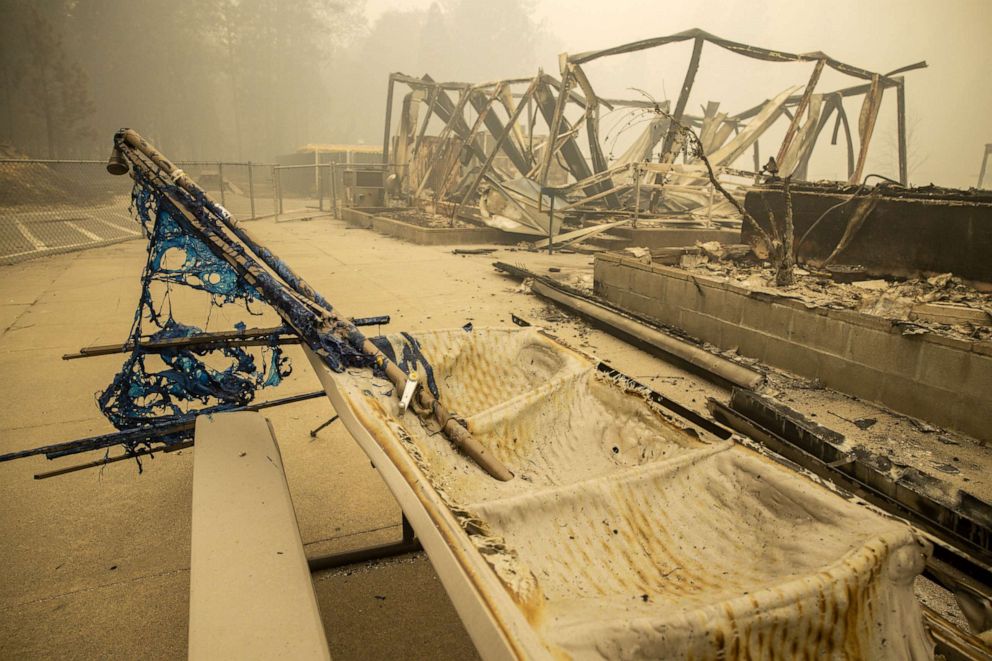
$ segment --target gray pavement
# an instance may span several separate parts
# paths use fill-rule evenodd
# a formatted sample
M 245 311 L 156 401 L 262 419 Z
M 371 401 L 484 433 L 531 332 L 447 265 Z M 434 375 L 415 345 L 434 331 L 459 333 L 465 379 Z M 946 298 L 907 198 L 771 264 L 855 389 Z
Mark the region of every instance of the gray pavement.
M 0 554 L 0 658 L 178 658 L 186 655 L 191 487 L 193 449 L 146 459 L 142 475 L 131 461 L 36 482 L 33 473 L 98 458 L 94 452 L 51 462 L 35 458 L 0 465 Z M 94 397 L 120 368 L 121 355 L 62 362 L 61 355 L 86 346 L 125 340 L 133 316 L 144 258 L 144 242 L 134 241 L 76 253 L 48 257 L 0 269 L 0 452 L 20 449 L 112 430 L 98 412 Z M 591 258 L 583 255 L 547 255 L 506 250 L 487 256 L 454 256 L 449 247 L 411 245 L 364 230 L 347 229 L 341 221 L 322 219 L 305 222 L 253 221 L 251 230 L 347 315 L 392 314 L 392 330 L 451 328 L 472 321 L 476 326 L 509 325 L 511 312 L 540 323 L 551 309 L 489 266 L 494 259 L 523 263 L 536 271 L 555 264 L 566 273 L 590 273 Z M 476 653 L 426 557 L 421 554 L 326 572 L 313 577 L 334 658 L 470 658 Z M 308 555 L 399 539 L 399 509 L 376 472 L 340 423 L 334 423 L 312 440 L 307 432 L 334 414 L 329 401 L 321 399 L 270 410 Z M 576 321 L 553 323 L 555 333 L 666 392 L 671 397 L 700 411 L 713 388 L 673 367 Z M 277 391 L 282 396 L 320 388 L 299 349 L 290 350 L 297 370 Z

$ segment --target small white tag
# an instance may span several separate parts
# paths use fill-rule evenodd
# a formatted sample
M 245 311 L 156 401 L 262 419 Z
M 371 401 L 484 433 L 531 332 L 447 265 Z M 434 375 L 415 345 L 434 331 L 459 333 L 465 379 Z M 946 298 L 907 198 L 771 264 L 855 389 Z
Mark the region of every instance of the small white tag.
M 416 372 L 411 372 L 407 378 L 399 404 L 400 411 L 405 412 L 408 407 L 419 384 L 417 374 Z

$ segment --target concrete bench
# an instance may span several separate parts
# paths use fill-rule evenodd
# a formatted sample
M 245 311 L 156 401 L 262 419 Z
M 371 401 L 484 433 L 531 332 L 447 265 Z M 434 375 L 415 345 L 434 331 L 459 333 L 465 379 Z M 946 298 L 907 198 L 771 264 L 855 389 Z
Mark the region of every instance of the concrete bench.
M 258 412 L 235 412 L 196 418 L 193 486 L 189 637 L 189 659 L 331 659 L 278 446 L 267 420 Z

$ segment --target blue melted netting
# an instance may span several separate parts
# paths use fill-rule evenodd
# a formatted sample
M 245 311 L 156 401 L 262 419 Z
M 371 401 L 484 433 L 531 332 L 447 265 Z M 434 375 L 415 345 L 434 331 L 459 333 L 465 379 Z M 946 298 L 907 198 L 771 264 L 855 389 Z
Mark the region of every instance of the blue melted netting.
M 241 347 L 225 346 L 218 348 L 179 347 L 153 350 L 143 349 L 142 342 L 192 337 L 205 332 L 196 326 L 182 323 L 173 317 L 169 297 L 173 287 L 186 287 L 208 293 L 213 306 L 240 305 L 253 316 L 252 304 L 260 299 L 259 291 L 240 278 L 233 268 L 212 253 L 204 242 L 189 232 L 179 211 L 139 175 L 132 196 L 132 205 L 149 238 L 148 256 L 141 280 L 142 289 L 129 338 L 134 349 L 108 388 L 97 397 L 101 412 L 119 429 L 130 429 L 147 424 L 186 420 L 196 414 L 223 410 L 248 404 L 253 400 L 257 389 L 276 386 L 292 371 L 291 363 L 276 343 L 278 334 L 273 334 L 268 345 L 260 350 L 261 358 Z M 153 301 L 152 283 L 164 283 L 166 294 L 160 302 Z M 221 368 L 209 366 L 205 360 L 208 356 L 212 364 L 224 364 Z M 239 322 L 234 328 L 244 331 L 245 325 Z

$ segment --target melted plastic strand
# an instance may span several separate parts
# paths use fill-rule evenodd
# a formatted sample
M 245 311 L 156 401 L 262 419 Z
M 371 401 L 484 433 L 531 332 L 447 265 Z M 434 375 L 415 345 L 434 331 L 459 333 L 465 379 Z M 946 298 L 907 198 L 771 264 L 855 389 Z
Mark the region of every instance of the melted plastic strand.
M 133 206 L 149 238 L 148 257 L 141 281 L 141 293 L 129 339 L 136 347 L 110 385 L 97 399 L 101 410 L 117 429 L 132 429 L 141 426 L 189 419 L 192 414 L 219 411 L 246 405 L 253 400 L 257 389 L 276 386 L 292 372 L 290 362 L 277 344 L 277 335 L 270 336 L 270 346 L 262 348 L 262 361 L 242 347 L 230 346 L 210 349 L 179 347 L 149 351 L 142 348 L 142 337 L 157 340 L 194 337 L 205 331 L 174 319 L 165 302 L 155 304 L 150 290 L 153 283 L 163 283 L 167 287 L 182 286 L 209 293 L 212 306 L 241 305 L 252 315 L 251 304 L 260 299 L 259 292 L 241 278 L 231 266 L 213 254 L 205 243 L 188 230 L 179 211 L 139 175 L 132 196 Z M 149 368 L 151 354 L 164 364 L 164 369 Z M 209 355 L 214 363 L 223 362 L 223 370 L 208 366 L 204 359 Z M 239 323 L 235 327 L 243 331 L 245 324 Z M 176 440 L 165 436 L 164 443 Z

